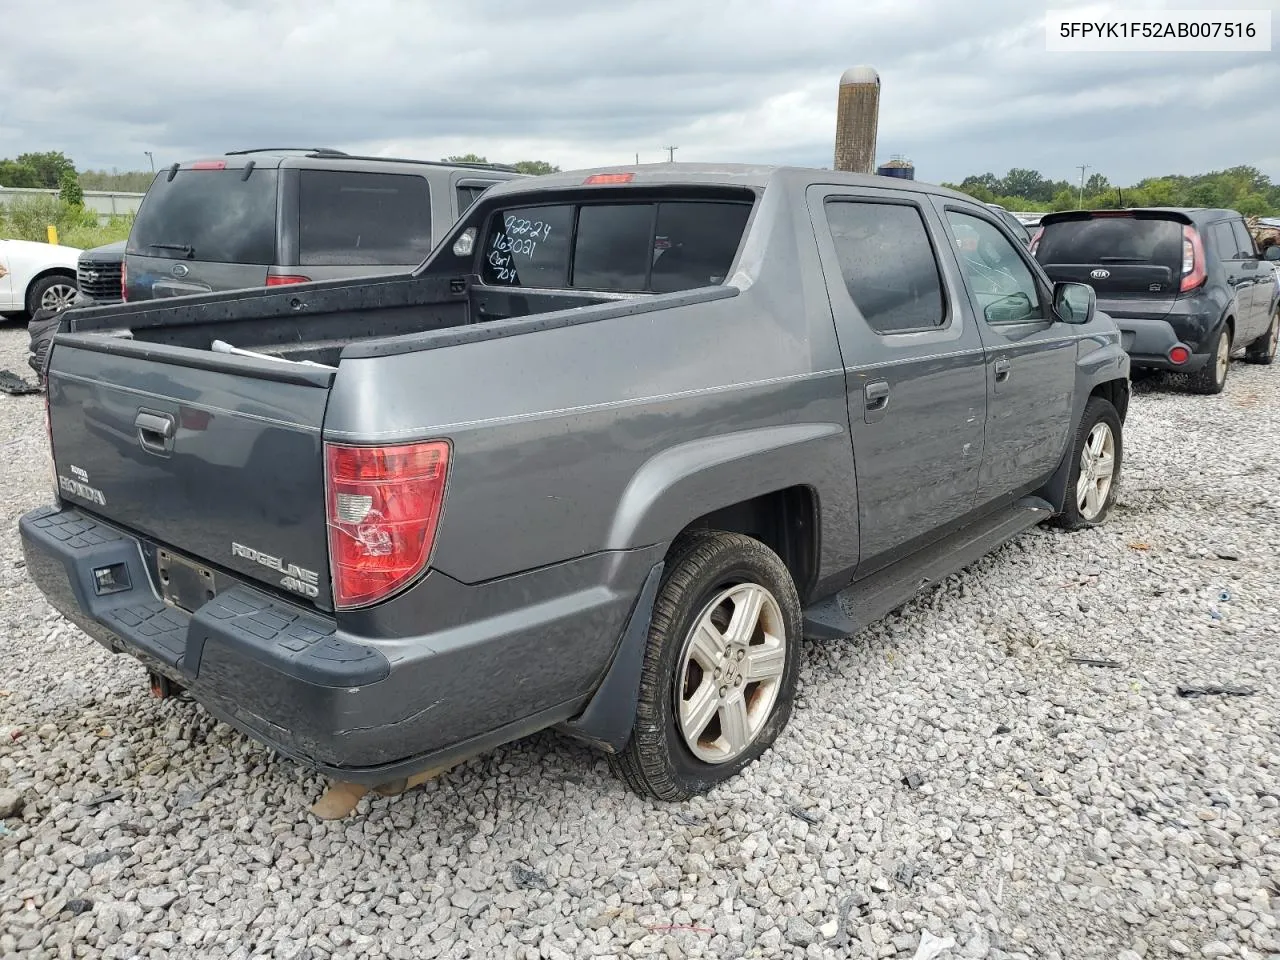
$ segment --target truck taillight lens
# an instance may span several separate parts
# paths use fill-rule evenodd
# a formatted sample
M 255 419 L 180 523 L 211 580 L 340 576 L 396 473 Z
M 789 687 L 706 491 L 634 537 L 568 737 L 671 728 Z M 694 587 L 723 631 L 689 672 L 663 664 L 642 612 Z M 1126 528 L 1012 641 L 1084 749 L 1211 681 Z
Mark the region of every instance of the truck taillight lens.
M 1205 282 L 1207 274 L 1203 245 L 1198 232 L 1192 226 L 1183 226 L 1183 259 L 1180 292 L 1185 292 L 1195 289 Z
M 428 566 L 447 485 L 450 448 L 445 440 L 376 447 L 325 444 L 327 523 L 335 607 L 341 610 L 367 606 L 387 598 L 414 580 Z
M 1040 226 L 1036 230 L 1031 239 L 1028 248 L 1030 253 L 1034 256 L 1037 250 L 1044 231 L 1044 227 Z
M 122 259 L 121 268 L 120 295 L 122 302 L 127 301 L 127 261 Z
M 269 275 L 266 280 L 266 286 L 270 287 L 303 283 L 309 282 L 311 278 L 303 275 Z

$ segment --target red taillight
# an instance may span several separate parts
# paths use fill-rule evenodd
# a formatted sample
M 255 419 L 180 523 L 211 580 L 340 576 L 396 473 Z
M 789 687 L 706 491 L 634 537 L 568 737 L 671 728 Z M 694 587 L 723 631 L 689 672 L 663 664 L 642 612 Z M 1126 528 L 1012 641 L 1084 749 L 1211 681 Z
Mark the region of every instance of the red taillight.
M 1184 364 L 1189 360 L 1191 355 L 1189 350 L 1185 346 L 1179 345 L 1171 348 L 1168 354 L 1168 358 L 1170 362 L 1176 365 L 1180 365 Z
M 1192 226 L 1183 226 L 1183 260 L 1180 292 L 1186 292 L 1195 289 L 1206 281 L 1207 274 L 1203 244 L 1197 231 Z
M 199 161 L 192 164 L 190 169 L 195 170 L 222 170 L 226 169 L 226 162 L 220 160 L 216 161 Z
M 429 563 L 447 482 L 450 448 L 445 440 L 391 446 L 367 447 L 325 444 L 328 536 L 335 606 L 342 610 L 369 605 L 384 599 L 413 580 Z
M 311 278 L 301 275 L 268 275 L 266 282 L 266 286 L 278 286 L 309 282 Z
M 120 296 L 122 301 L 127 301 L 127 261 L 122 258 L 121 267 L 121 277 Z
M 1029 245 L 1029 252 L 1034 256 L 1044 231 L 1044 226 L 1038 226 L 1031 239 Z
M 592 175 L 584 180 L 584 184 L 588 185 L 597 184 L 607 184 L 630 183 L 634 178 L 634 173 L 612 173 L 610 174 L 600 174 Z

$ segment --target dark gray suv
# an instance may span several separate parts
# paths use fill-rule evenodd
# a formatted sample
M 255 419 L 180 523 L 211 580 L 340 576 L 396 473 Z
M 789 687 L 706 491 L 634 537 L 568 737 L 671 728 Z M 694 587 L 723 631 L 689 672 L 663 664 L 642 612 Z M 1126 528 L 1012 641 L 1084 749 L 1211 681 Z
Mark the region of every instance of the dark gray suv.
M 329 148 L 299 149 L 270 148 L 230 152 L 218 158 L 176 163 L 158 173 L 140 207 L 125 250 L 123 290 L 127 301 L 368 275 L 408 272 L 423 261 L 433 246 L 477 196 L 494 183 L 523 176 L 512 167 L 494 164 L 450 163 L 354 156 Z
M 1191 374 L 1191 390 L 1214 395 L 1224 388 L 1232 354 L 1243 348 L 1248 361 L 1269 365 L 1275 358 L 1280 330 L 1279 288 L 1274 261 L 1280 258 L 1280 247 L 1261 256 L 1242 216 L 1234 210 L 1201 208 L 1151 208 L 1050 213 L 1044 217 L 1030 249 L 1052 280 L 1087 282 L 1096 290 L 1099 308 L 1111 316 L 1119 327 L 1134 368 L 1151 368 Z

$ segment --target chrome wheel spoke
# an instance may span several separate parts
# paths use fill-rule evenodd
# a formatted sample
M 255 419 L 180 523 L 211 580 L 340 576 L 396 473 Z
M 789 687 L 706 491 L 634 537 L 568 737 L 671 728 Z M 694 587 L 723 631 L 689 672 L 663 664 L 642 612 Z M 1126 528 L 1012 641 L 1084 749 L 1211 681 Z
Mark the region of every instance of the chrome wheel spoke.
M 703 681 L 690 699 L 681 703 L 680 710 L 682 728 L 695 739 L 700 738 L 718 711 L 720 702 L 716 685 L 708 678 Z
M 1094 471 L 1096 476 L 1100 478 L 1110 478 L 1114 467 L 1114 457 L 1105 451 L 1098 456 L 1094 463 Z
M 725 633 L 725 639 L 731 644 L 746 645 L 750 642 L 755 632 L 766 597 L 766 593 L 762 588 L 747 584 L 733 599 L 734 608 L 732 616 Z
M 754 738 L 755 734 L 745 699 L 740 691 L 728 697 L 720 711 L 722 737 L 726 742 L 727 749 L 735 755 L 746 749 Z
M 747 650 L 742 672 L 744 683 L 750 683 L 776 679 L 782 676 L 785 666 L 785 648 L 780 640 L 768 637 L 765 643 L 752 646 Z
M 1093 516 L 1097 514 L 1101 505 L 1099 498 L 1099 492 L 1097 482 L 1091 482 L 1086 491 L 1086 506 L 1089 516 Z
M 705 671 L 710 672 L 718 668 L 727 647 L 724 636 L 716 627 L 709 617 L 704 617 L 696 627 L 691 641 L 689 653 Z

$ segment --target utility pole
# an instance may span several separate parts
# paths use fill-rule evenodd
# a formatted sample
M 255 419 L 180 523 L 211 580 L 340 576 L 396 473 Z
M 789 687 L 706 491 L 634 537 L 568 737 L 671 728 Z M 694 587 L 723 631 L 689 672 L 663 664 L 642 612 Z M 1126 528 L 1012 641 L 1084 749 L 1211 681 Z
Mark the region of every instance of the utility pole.
M 147 155 L 149 159 L 151 168 L 151 172 L 155 172 L 154 160 L 152 151 L 144 151 L 145 155 Z
M 668 146 L 664 148 L 667 149 L 669 154 L 669 162 L 674 162 L 674 152 L 679 146 Z
M 1083 209 L 1083 201 L 1084 179 L 1085 171 L 1090 168 L 1088 164 L 1079 165 L 1080 172 L 1080 181 L 1078 207 Z
M 635 165 L 639 165 L 640 161 L 639 160 L 639 156 L 638 152 L 636 152 L 635 157 Z

